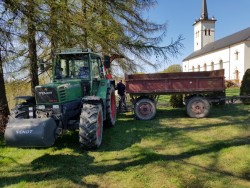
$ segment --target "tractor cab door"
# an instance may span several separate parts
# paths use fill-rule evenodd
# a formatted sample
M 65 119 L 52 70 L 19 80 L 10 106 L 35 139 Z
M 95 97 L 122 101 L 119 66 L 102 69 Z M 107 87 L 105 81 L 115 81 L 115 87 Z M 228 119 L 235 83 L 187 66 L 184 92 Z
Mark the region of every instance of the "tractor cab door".
M 92 95 L 96 95 L 98 90 L 101 78 L 102 78 L 101 73 L 101 58 L 99 56 L 91 54 L 91 75 L 92 81 L 91 79 L 92 83 Z

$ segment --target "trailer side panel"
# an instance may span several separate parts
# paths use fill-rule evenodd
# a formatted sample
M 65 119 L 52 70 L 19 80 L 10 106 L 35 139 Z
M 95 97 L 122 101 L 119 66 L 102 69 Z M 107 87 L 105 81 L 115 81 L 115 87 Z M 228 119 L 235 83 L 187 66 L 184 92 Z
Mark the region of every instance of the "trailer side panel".
M 171 94 L 175 93 L 178 94 L 205 93 L 219 91 L 224 91 L 225 89 L 224 70 L 215 70 L 217 71 L 194 72 L 190 72 L 168 73 L 146 74 L 135 74 L 126 76 L 126 92 L 132 94 L 138 95 L 143 94 Z

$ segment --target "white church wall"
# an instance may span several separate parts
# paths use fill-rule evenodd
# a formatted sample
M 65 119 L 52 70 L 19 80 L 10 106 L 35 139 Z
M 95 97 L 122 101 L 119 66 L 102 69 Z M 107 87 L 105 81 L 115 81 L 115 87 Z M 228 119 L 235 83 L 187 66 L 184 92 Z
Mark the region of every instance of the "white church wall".
M 202 36 L 200 30 L 201 32 L 201 22 L 199 22 L 195 24 L 194 31 L 194 51 L 201 49 L 202 43 L 201 44 L 202 40 L 201 41 Z
M 240 44 L 236 45 L 226 48 L 198 57 L 192 59 L 188 61 L 183 62 L 183 69 L 185 72 L 200 71 L 205 71 L 218 70 L 223 68 L 225 71 L 225 79 L 228 80 L 234 80 L 236 79 L 241 80 L 244 74 L 245 70 L 244 61 L 245 51 L 245 47 L 244 42 Z
M 230 58 L 230 66 L 229 68 L 230 72 L 229 76 L 228 76 L 230 80 L 234 80 L 239 82 L 241 81 L 245 71 L 244 70 L 244 63 L 245 45 L 244 43 L 240 43 L 229 47 L 230 51 L 229 50 Z

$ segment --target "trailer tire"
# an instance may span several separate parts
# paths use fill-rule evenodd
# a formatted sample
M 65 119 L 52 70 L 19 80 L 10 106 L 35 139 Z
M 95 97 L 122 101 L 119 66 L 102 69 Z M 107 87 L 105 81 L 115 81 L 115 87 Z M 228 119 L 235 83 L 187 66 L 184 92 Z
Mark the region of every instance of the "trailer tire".
M 94 149 L 99 148 L 102 142 L 103 126 L 103 116 L 102 105 L 100 104 L 90 104 L 84 103 L 80 117 L 79 132 L 79 141 L 81 145 L 84 149 Z
M 140 99 L 135 103 L 134 108 L 134 112 L 137 119 L 142 120 L 150 120 L 154 118 L 156 113 L 156 107 L 154 102 L 150 99 L 146 98 L 141 98 L 143 99 Z
M 115 90 L 113 86 L 111 86 L 111 87 L 107 89 L 106 106 L 106 120 L 104 122 L 104 126 L 109 127 L 111 127 L 115 125 L 116 119 L 116 103 Z
M 210 105 L 207 99 L 206 99 L 202 97 L 194 97 L 190 99 L 189 99 L 187 104 L 186 107 L 186 112 L 189 117 L 194 118 L 202 118 L 207 117 L 210 111 Z

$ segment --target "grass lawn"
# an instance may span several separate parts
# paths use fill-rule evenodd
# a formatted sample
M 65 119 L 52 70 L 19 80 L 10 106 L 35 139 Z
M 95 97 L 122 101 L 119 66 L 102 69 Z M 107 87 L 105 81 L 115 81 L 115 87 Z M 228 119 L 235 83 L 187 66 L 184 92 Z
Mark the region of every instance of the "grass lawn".
M 226 91 L 226 96 L 239 96 L 240 94 L 240 88 L 234 87 L 236 88 L 228 88 Z
M 79 148 L 77 132 L 70 132 L 61 138 L 58 138 L 54 146 L 50 148 L 32 149 L 24 149 L 7 147 L 1 136 L 0 143 L 0 187 L 16 187 L 21 188 L 32 187 L 77 187 L 140 188 L 148 187 L 183 188 L 218 188 L 245 188 L 250 187 L 250 112 L 250 106 L 239 104 L 227 104 L 223 106 L 214 106 L 208 118 L 200 119 L 194 119 L 186 117 L 184 109 L 174 109 L 167 107 L 158 108 L 156 118 L 149 121 L 139 121 L 134 119 L 131 112 L 120 114 L 115 127 L 104 130 L 103 143 L 99 150 L 89 151 L 83 151 Z

